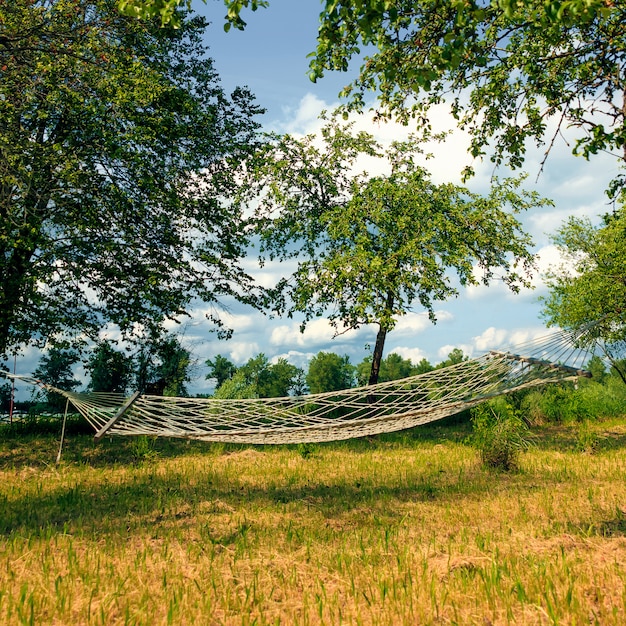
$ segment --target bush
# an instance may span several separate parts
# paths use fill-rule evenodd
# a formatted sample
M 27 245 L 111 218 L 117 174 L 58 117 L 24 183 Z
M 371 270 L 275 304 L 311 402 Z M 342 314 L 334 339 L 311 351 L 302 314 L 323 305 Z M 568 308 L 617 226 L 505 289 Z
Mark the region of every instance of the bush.
M 523 415 L 532 423 L 549 422 L 553 423 L 570 422 L 583 422 L 587 420 L 609 417 L 617 417 L 624 415 L 626 404 L 626 385 L 614 377 L 607 377 L 602 383 L 592 380 L 582 379 L 578 388 L 569 383 L 547 386 L 541 390 L 533 390 L 528 392 L 520 402 L 520 408 Z
M 529 428 L 505 398 L 501 397 L 487 402 L 472 409 L 472 421 L 474 432 L 472 440 L 473 444 L 479 451 L 483 464 L 488 467 L 508 471 L 517 469 L 519 457 L 522 452 L 530 447 L 531 443 Z

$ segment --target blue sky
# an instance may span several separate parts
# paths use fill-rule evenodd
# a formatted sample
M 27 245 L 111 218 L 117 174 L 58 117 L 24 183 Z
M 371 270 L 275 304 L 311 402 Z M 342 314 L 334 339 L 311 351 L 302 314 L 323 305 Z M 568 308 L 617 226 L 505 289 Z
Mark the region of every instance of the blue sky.
M 334 73 L 314 84 L 309 81 L 307 55 L 314 50 L 321 1 L 317 0 L 270 0 L 270 8 L 242 14 L 249 24 L 244 31 L 223 32 L 225 8 L 220 0 L 207 0 L 207 4 L 195 0 L 194 8 L 213 23 L 206 33 L 210 51 L 226 89 L 247 85 L 256 96 L 258 103 L 268 110 L 262 122 L 268 130 L 306 134 L 320 127 L 318 116 L 322 109 L 332 109 L 338 103 L 337 92 L 350 81 L 351 74 Z M 419 309 L 401 319 L 387 339 L 386 354 L 395 351 L 416 361 L 424 356 L 434 363 L 440 361 L 456 346 L 473 355 L 545 333 L 538 298 L 546 290 L 538 274 L 534 279 L 535 289 L 513 295 L 497 282 L 490 288 L 481 287 L 464 290 L 457 299 L 442 303 L 437 307 L 439 322 L 433 326 Z M 299 320 L 271 319 L 236 303 L 230 303 L 225 319 L 235 331 L 231 341 L 218 341 L 205 320 L 202 306 L 196 309 L 192 320 L 172 329 L 182 331 L 184 344 L 190 349 L 197 364 L 190 392 L 209 392 L 212 386 L 204 379 L 207 371 L 203 361 L 220 353 L 240 365 L 261 351 L 274 360 L 282 355 L 301 367 L 321 349 L 349 355 L 354 364 L 359 362 L 374 343 L 376 327 L 364 328 L 333 339 L 333 330 L 325 319 L 313 320 L 304 334 L 299 333 Z M 536 181 L 545 148 L 530 149 L 524 170 L 529 174 L 526 187 L 554 200 L 555 208 L 532 211 L 523 217 L 524 225 L 533 237 L 541 270 L 559 260 L 548 238 L 569 215 L 596 217 L 608 209 L 604 188 L 618 170 L 618 161 L 609 155 L 599 155 L 589 162 L 571 155 L 572 135 L 568 145 L 566 136 L 557 142 L 542 174 Z M 460 170 L 471 161 L 466 153 L 467 138 L 456 131 L 447 143 L 436 148 L 436 156 L 428 165 L 435 182 L 460 182 Z M 373 133 L 384 142 L 401 137 L 407 130 L 397 126 L 376 126 L 365 116 L 355 123 Z M 263 284 L 271 284 L 285 271 L 272 264 L 260 269 L 253 257 L 245 263 Z M 467 184 L 473 191 L 486 192 L 493 169 L 489 162 L 474 164 L 478 175 Z M 30 373 L 36 365 L 37 354 L 30 349 L 18 362 L 18 373 Z M 432 121 L 442 129 L 453 126 L 445 106 L 433 112 Z M 503 177 L 511 173 L 500 169 L 498 176 Z

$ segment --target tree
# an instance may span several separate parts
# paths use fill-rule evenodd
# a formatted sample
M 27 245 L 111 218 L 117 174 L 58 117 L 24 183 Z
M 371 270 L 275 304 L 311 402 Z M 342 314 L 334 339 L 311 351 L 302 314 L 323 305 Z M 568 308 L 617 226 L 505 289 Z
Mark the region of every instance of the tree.
M 357 78 L 340 93 L 348 110 L 363 110 L 372 94 L 377 94 L 376 113 L 381 117 L 396 117 L 405 122 L 415 116 L 420 124 L 429 125 L 429 108 L 448 98 L 459 125 L 472 136 L 470 154 L 481 158 L 491 148 L 494 163 L 506 161 L 516 168 L 522 164 L 528 141 L 547 146 L 546 158 L 561 129 L 574 126 L 579 130 L 574 152 L 587 157 L 602 151 L 614 151 L 621 160 L 626 159 L 626 98 L 624 68 L 626 61 L 626 7 L 623 2 L 601 0 L 326 0 L 321 13 L 317 47 L 312 55 L 310 79 L 317 81 L 328 71 L 349 71 L 352 58 L 364 54 Z M 238 16 L 248 2 L 227 0 L 229 22 L 240 29 L 245 23 Z M 608 192 L 613 195 L 625 180 L 622 175 L 611 184 Z
M 301 369 L 290 363 L 285 358 L 281 357 L 276 362 L 270 366 L 270 378 L 269 383 L 264 391 L 266 395 L 260 397 L 284 397 L 295 391 L 298 382 Z
M 626 340 L 626 238 L 626 204 L 624 200 L 614 213 L 606 216 L 600 226 L 594 226 L 588 218 L 570 218 L 552 238 L 562 255 L 562 264 L 550 270 L 546 277 L 549 294 L 542 298 L 544 307 L 543 314 L 549 324 L 571 329 L 578 329 L 590 324 L 595 326 L 589 330 L 609 343 L 622 342 Z
M 12 385 L 11 382 L 4 380 L 0 377 L 0 413 L 9 413 L 11 409 L 11 403 L 13 395 Z M 6 372 L 10 371 L 4 365 L 0 365 L 0 373 Z
M 180 6 L 190 9 L 192 4 L 192 0 L 117 0 L 117 4 L 121 13 L 141 19 L 159 19 L 162 25 L 170 24 L 176 27 L 181 23 L 177 10 Z M 261 7 L 267 7 L 270 3 L 266 0 L 226 0 L 225 4 L 228 8 L 224 29 L 228 31 L 232 25 L 239 29 L 243 29 L 246 24 L 241 17 L 241 10 L 245 7 L 255 11 Z
M 439 363 L 434 369 L 439 369 L 447 367 L 461 363 L 468 360 L 468 357 L 464 355 L 463 351 L 459 348 L 455 348 L 449 353 L 447 358 Z
M 133 368 L 132 359 L 121 351 L 115 349 L 112 343 L 107 340 L 101 340 L 93 349 L 85 365 L 85 369 L 90 375 L 89 390 L 95 392 L 110 392 L 125 393 L 131 381 Z
M 216 389 L 215 397 L 223 399 L 228 398 L 262 398 L 287 396 L 298 384 L 298 380 L 301 370 L 283 358 L 279 358 L 275 364 L 271 364 L 265 354 L 260 353 L 238 369 Z
M 432 183 L 426 170 L 413 162 L 420 149 L 414 141 L 396 142 L 385 152 L 368 133 L 352 134 L 350 125 L 342 127 L 334 119 L 322 131 L 323 146 L 314 135 L 300 140 L 287 136 L 278 138 L 273 146 L 265 146 L 258 161 L 249 167 L 254 184 L 249 186 L 259 198 L 261 252 L 272 258 L 297 259 L 296 271 L 277 285 L 274 301 L 277 312 L 305 313 L 304 325 L 311 319 L 326 314 L 338 333 L 372 323 L 378 326 L 369 384 L 377 383 L 387 333 L 392 330 L 398 317 L 410 311 L 417 304 L 428 312 L 431 321 L 436 322 L 434 303 L 458 295 L 459 285 L 488 284 L 496 277 L 516 292 L 526 281 L 534 260 L 528 248 L 531 242 L 514 215 L 527 208 L 548 203 L 533 193 L 517 192 L 521 180 L 495 181 L 488 196 L 481 196 L 457 185 Z M 391 171 L 390 175 L 371 177 L 350 172 L 361 153 L 382 157 Z
M 213 359 L 207 359 L 205 363 L 209 369 L 209 373 L 204 377 L 208 380 L 215 379 L 216 383 L 216 389 L 222 386 L 225 382 L 233 377 L 237 370 L 237 367 L 227 358 L 219 354 Z
M 33 373 L 33 376 L 42 382 L 61 390 L 72 391 L 80 385 L 80 381 L 75 378 L 71 368 L 79 361 L 79 354 L 74 350 L 51 346 L 41 357 L 37 367 Z M 49 406 L 52 411 L 61 411 L 65 402 L 64 398 L 59 394 L 45 389 L 44 395 Z
M 355 368 L 350 363 L 349 358 L 346 354 L 342 357 L 334 353 L 326 352 L 321 351 L 311 359 L 306 377 L 307 383 L 311 394 L 342 390 L 350 388 L 354 386 L 355 378 Z
M 225 294 L 254 303 L 255 291 L 240 263 L 246 241 L 244 219 L 229 199 L 234 184 L 233 168 L 255 144 L 258 125 L 254 118 L 260 111 L 249 92 L 237 88 L 229 98 L 222 90 L 202 38 L 206 25 L 203 20 L 182 15 L 178 30 L 120 16 L 108 0 L 17 0 L 0 4 L 0 290 L 0 356 L 16 346 L 82 336 L 95 340 L 104 324 L 113 323 L 128 337 L 140 327 L 153 332 L 165 318 L 177 318 L 185 312 L 196 297 L 215 307 Z M 217 311 L 210 317 L 219 322 Z
M 413 365 L 410 359 L 405 359 L 393 351 L 385 358 L 381 360 L 378 382 L 384 382 L 406 378 L 416 373 Z M 372 355 L 368 355 L 357 366 L 357 380 L 359 385 L 367 385 L 371 374 L 372 360 Z
M 537 0 L 498 2 L 431 0 L 388 2 L 339 0 L 322 16 L 317 49 L 312 62 L 312 78 L 320 78 L 326 70 L 344 70 L 363 44 L 375 50 L 364 59 L 359 76 L 343 93 L 352 108 L 362 109 L 371 90 L 379 94 L 379 114 L 408 120 L 412 115 L 427 123 L 429 108 L 449 96 L 453 98 L 452 110 L 461 128 L 468 130 L 472 138 L 470 150 L 472 157 L 485 156 L 488 145 L 493 149 L 492 161 L 520 167 L 529 140 L 548 147 L 547 153 L 563 127 L 574 126 L 580 130 L 573 152 L 588 157 L 600 151 L 615 151 L 621 159 L 626 158 L 625 94 L 624 69 L 626 46 L 626 8 L 622 2 L 546 2 Z M 555 121 L 554 135 L 546 137 L 548 120 Z M 610 190 L 613 194 L 620 183 L 616 181 Z
M 182 346 L 179 338 L 175 335 L 164 335 L 146 341 L 137 356 L 135 375 L 137 389 L 155 395 L 173 396 L 182 397 L 187 396 L 186 384 L 190 379 L 189 370 L 192 364 L 189 350 Z

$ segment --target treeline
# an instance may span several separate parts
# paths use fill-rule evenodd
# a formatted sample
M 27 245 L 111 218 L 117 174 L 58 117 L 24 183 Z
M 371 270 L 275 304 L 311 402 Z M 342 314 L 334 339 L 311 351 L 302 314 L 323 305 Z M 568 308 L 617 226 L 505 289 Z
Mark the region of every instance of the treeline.
M 77 350 L 52 347 L 44 353 L 32 375 L 39 380 L 62 390 L 73 391 L 128 393 L 132 389 L 151 394 L 184 397 L 189 395 L 188 384 L 197 372 L 198 364 L 176 335 L 168 335 L 132 354 L 119 349 L 112 341 L 104 340 L 95 345 L 82 361 Z M 237 366 L 226 357 L 219 354 L 205 362 L 208 372 L 205 377 L 213 389 L 213 394 L 198 394 L 205 397 L 213 395 L 218 398 L 263 398 L 341 390 L 367 384 L 371 367 L 371 356 L 366 357 L 356 365 L 352 364 L 348 356 L 321 351 L 310 360 L 305 371 L 281 357 L 273 364 L 263 352 L 251 358 L 243 365 Z M 381 362 L 380 381 L 396 380 L 459 362 L 467 358 L 460 349 L 454 349 L 444 361 L 434 366 L 424 358 L 417 364 L 392 352 Z M 19 410 L 54 412 L 62 410 L 65 400 L 57 394 L 34 387 L 30 401 L 15 404 Z M 0 414 L 9 412 L 11 404 L 12 382 L 0 383 Z M 84 370 L 86 381 L 80 381 L 76 374 L 79 364 Z
M 176 335 L 170 335 L 132 355 L 120 350 L 110 341 L 100 341 L 81 364 L 88 379 L 86 385 L 75 376 L 74 371 L 80 360 L 78 353 L 70 349 L 51 348 L 41 358 L 33 376 L 57 388 L 70 391 L 82 388 L 87 391 L 127 393 L 136 389 L 152 394 L 174 396 L 189 396 L 188 385 L 198 365 Z M 213 388 L 213 393 L 198 395 L 223 399 L 264 398 L 336 391 L 367 384 L 371 368 L 371 354 L 354 366 L 347 355 L 321 351 L 310 360 L 306 369 L 297 366 L 282 358 L 273 363 L 261 352 L 239 367 L 221 354 L 205 361 L 207 371 L 205 378 Z M 626 386 L 621 375 L 624 363 L 609 367 L 598 357 L 593 357 L 587 366 L 593 377 L 574 383 L 555 384 L 512 394 L 508 401 L 518 414 L 533 423 L 591 419 L 624 414 L 626 405 Z M 416 363 L 393 352 L 381 361 L 379 382 L 401 379 L 457 364 L 469 358 L 458 348 L 451 351 L 446 359 L 434 365 L 424 358 Z M 62 411 L 65 400 L 57 394 L 35 388 L 30 401 L 15 404 L 16 409 L 33 413 Z M 10 382 L 0 383 L 0 413 L 8 413 L 10 409 L 12 386 Z

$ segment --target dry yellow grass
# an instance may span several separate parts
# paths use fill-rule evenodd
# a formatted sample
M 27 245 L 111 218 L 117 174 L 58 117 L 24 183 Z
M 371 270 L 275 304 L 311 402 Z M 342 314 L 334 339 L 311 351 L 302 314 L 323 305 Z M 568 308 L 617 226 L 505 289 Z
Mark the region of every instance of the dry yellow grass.
M 538 430 L 538 446 L 523 456 L 519 473 L 504 474 L 482 469 L 476 451 L 464 443 L 464 427 L 434 428 L 369 441 L 304 448 L 244 448 L 158 443 L 136 463 L 137 447 L 119 438 L 96 449 L 84 438 L 70 440 L 64 461 L 58 469 L 43 462 L 55 458 L 54 439 L 0 440 L 0 623 L 7 624 L 551 624 L 625 624 L 626 611 L 626 428 L 616 420 L 593 426 L 604 436 L 595 455 L 576 451 L 574 427 Z

